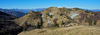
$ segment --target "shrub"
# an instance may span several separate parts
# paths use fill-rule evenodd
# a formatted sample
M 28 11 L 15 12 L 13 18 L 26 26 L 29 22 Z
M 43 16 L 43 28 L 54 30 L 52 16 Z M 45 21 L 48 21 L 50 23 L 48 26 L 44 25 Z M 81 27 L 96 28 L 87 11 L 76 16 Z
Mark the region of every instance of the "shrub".
M 64 15 L 62 14 L 61 12 L 60 16 Z
M 94 25 L 98 24 L 96 22 L 98 21 L 94 21 Z
M 4 35 L 6 32 L 4 29 L 2 30 L 1 30 Z
M 23 31 L 26 31 L 27 30 L 27 26 L 24 26 L 23 29 Z
M 90 13 L 95 14 L 93 12 Z
M 83 9 L 77 8 L 73 8 L 76 10 L 81 10 Z
M 46 13 L 46 15 L 49 15 L 49 13 Z
M 98 14 L 95 13 L 94 15 L 96 16 Z
M 69 9 L 67 10 L 71 11 L 73 10 Z
M 39 21 L 36 27 L 37 29 L 41 28 Z
M 50 18 L 52 18 L 52 15 L 49 15 Z
M 40 25 L 42 29 L 43 25 L 43 21 L 41 17 L 40 20 L 41 18 L 40 22 L 41 20 L 41 25 Z
M 53 22 L 54 22 L 54 26 L 52 27 L 59 27 L 59 23 L 58 25 L 56 21 L 59 19 L 54 19 Z
M 53 18 L 53 23 L 55 23 L 58 19 L 56 17 L 54 20 Z
M 63 22 L 66 24 L 70 24 L 72 22 L 70 20 L 68 21 Z
M 58 27 L 59 25 L 59 23 L 58 25 L 56 21 L 59 19 L 53 19 L 54 27 Z
M 92 26 L 92 20 L 90 19 L 88 20 L 89 26 Z
M 55 21 L 54 26 L 55 27 L 59 27 L 59 23 L 58 25 Z
M 62 25 L 66 24 L 62 21 L 61 25 Z
M 67 23 L 70 24 L 72 22 L 68 21 Z
M 39 24 L 38 23 L 35 27 L 35 25 L 27 24 L 27 22 L 25 22 L 25 25 L 23 27 L 23 31 L 26 31 L 38 28 L 39 28 Z M 31 26 L 31 29 L 30 28 Z
M 67 18 L 67 19 L 72 20 L 68 15 Z
M 92 12 L 87 10 L 84 12 L 88 13 Z
M 25 22 L 25 24 L 23 28 L 23 31 L 26 31 L 28 27 L 27 22 Z

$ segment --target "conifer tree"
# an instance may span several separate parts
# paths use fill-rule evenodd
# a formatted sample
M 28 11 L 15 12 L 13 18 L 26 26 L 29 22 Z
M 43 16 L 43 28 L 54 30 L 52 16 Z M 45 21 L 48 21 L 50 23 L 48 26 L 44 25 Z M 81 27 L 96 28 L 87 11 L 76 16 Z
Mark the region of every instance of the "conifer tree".
M 90 19 L 88 20 L 89 26 L 92 26 L 92 20 Z
M 95 26 L 97 24 L 95 20 L 94 23 Z

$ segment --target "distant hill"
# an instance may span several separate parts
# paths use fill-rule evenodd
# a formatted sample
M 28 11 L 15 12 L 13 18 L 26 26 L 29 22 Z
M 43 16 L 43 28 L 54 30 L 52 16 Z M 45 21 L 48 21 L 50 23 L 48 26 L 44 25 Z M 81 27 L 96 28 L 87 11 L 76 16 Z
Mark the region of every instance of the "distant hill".
M 25 15 L 25 13 L 19 11 L 15 11 L 8 9 L 0 9 L 0 11 L 4 12 L 8 14 L 13 15 L 17 17 L 21 17 Z
M 96 9 L 92 10 L 89 11 L 97 12 L 100 11 L 100 9 Z
M 30 11 L 39 11 L 39 12 L 46 9 L 47 8 L 43 8 L 31 9 L 4 9 L 0 8 L 0 11 L 4 12 L 8 14 L 13 15 L 19 17 L 21 17 L 25 15 L 25 13 L 29 12 Z
M 100 9 L 84 9 L 82 10 L 87 10 L 91 11 L 96 12 L 100 11 Z
M 39 12 L 44 10 L 48 8 L 43 8 L 31 9 L 1 9 L 0 7 L 0 11 L 2 11 L 9 14 L 19 17 L 21 17 L 25 15 L 25 13 L 28 13 L 30 11 L 39 11 Z M 99 9 L 94 9 L 92 10 L 88 9 L 84 9 L 82 10 L 87 10 L 95 12 L 100 11 Z
M 16 35 L 22 31 L 22 27 L 16 24 L 14 23 L 16 22 L 10 21 L 17 18 L 16 16 L 10 15 L 0 11 L 0 35 Z
M 18 17 L 11 15 L 10 15 L 0 11 L 0 21 L 5 20 L 12 20 Z

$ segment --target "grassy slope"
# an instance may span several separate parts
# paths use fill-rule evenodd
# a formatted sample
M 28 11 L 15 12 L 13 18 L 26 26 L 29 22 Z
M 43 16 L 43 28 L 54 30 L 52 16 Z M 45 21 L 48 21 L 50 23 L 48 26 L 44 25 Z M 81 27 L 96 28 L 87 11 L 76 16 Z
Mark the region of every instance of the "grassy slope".
M 100 35 L 100 28 L 98 27 L 93 26 L 95 27 L 92 26 L 73 26 L 75 27 L 70 27 L 60 28 L 56 28 L 50 29 L 52 28 L 42 29 L 38 29 L 27 32 L 28 31 L 24 32 L 23 32 L 17 35 Z

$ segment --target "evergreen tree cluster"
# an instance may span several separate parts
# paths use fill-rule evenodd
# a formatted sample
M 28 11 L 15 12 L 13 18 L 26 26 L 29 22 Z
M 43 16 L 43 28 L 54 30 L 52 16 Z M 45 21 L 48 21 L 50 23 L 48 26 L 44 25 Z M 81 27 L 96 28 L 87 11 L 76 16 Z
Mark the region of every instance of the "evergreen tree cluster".
M 90 19 L 88 20 L 89 26 L 92 26 L 92 19 Z M 97 21 L 94 21 L 93 25 L 96 25 L 97 23 Z

